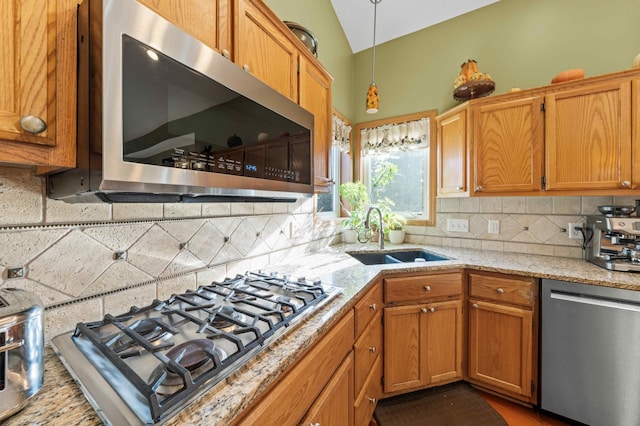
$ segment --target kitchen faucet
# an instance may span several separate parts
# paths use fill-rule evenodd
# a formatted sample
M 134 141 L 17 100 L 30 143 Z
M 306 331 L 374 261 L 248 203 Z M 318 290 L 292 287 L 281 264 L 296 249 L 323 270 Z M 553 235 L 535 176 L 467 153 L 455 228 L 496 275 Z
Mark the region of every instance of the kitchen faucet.
M 377 207 L 373 206 L 368 209 L 364 225 L 366 230 L 370 230 L 370 223 L 369 219 L 372 211 L 373 210 L 377 211 L 379 218 L 379 249 L 384 249 L 384 241 L 383 220 L 381 210 Z

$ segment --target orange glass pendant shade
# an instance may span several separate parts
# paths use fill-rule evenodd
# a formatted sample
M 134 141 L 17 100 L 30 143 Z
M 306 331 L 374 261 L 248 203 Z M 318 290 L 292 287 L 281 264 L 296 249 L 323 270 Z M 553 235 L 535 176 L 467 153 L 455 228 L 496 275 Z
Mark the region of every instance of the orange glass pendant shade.
M 366 113 L 373 114 L 378 112 L 379 100 L 377 87 L 373 82 L 369 87 L 366 98 Z

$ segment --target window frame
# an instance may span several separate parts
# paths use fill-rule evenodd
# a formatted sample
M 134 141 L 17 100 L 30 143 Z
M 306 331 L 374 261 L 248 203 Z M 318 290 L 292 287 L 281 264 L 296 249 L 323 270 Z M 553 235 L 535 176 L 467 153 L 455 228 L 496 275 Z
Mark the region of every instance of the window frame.
M 428 183 L 426 190 L 428 190 L 428 206 L 427 211 L 428 217 L 421 219 L 408 218 L 407 225 L 424 226 L 435 226 L 436 217 L 436 181 L 437 177 L 436 170 L 437 149 L 436 136 L 436 110 L 428 110 L 415 113 L 402 115 L 360 123 L 353 126 L 352 135 L 352 140 L 353 180 L 356 181 L 360 180 L 364 182 L 364 163 L 361 156 L 361 130 L 387 125 L 400 123 L 417 120 L 424 118 L 429 118 L 430 137 L 429 146 L 429 160 Z

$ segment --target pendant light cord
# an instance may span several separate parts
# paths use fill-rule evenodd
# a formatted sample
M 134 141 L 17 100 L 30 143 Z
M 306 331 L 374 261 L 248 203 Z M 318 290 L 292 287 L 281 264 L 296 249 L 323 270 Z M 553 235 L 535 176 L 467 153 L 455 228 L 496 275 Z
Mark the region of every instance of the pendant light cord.
M 374 16 L 373 37 L 373 41 L 372 64 L 372 84 L 375 84 L 375 69 L 376 47 L 376 32 L 377 10 L 377 4 L 381 2 L 383 0 L 370 0 L 374 5 Z

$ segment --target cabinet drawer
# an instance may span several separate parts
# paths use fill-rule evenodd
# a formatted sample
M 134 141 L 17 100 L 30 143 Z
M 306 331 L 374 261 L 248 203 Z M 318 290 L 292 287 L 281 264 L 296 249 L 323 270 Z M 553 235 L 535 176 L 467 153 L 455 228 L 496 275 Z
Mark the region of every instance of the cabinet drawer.
M 532 289 L 536 280 L 535 278 L 515 277 L 502 277 L 489 275 L 469 274 L 469 279 L 470 297 L 479 298 L 504 303 L 528 306 L 532 306 L 534 301 L 534 293 Z
M 446 297 L 457 297 L 462 295 L 463 285 L 463 281 L 462 272 L 450 273 L 434 274 L 418 276 L 390 278 L 384 280 L 385 300 L 388 303 L 400 303 L 410 301 L 422 301 Z
M 382 396 L 382 387 L 381 383 L 382 371 L 382 364 L 381 357 L 378 357 L 375 362 L 374 367 L 367 378 L 364 386 L 354 405 L 355 405 L 355 425 L 368 425 L 375 409 L 379 398 Z
M 377 312 L 381 312 L 383 300 L 382 295 L 382 288 L 377 282 L 355 306 L 355 337 L 357 339 Z
M 383 316 L 381 310 L 375 317 L 356 342 L 354 346 L 355 352 L 355 393 L 359 393 L 375 361 L 382 353 L 383 333 L 381 317 Z

